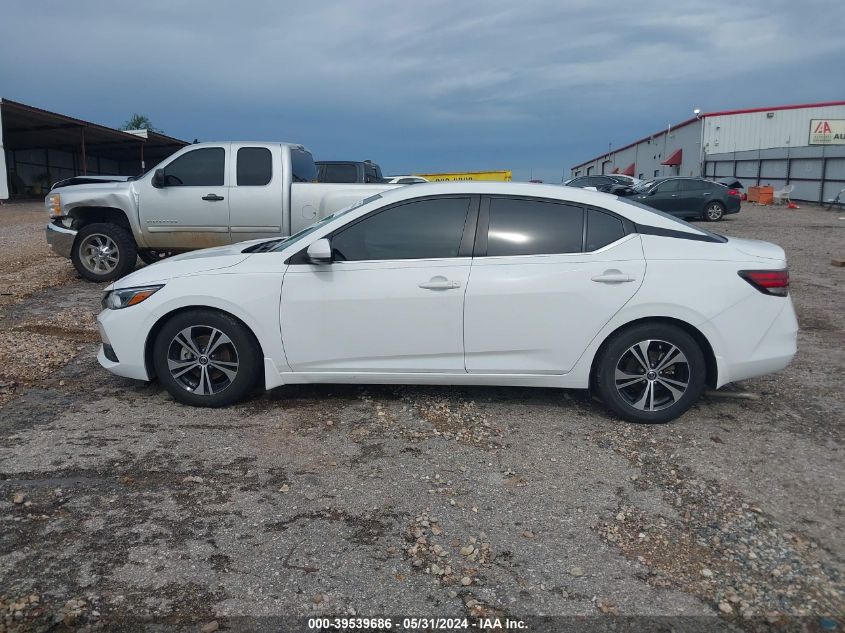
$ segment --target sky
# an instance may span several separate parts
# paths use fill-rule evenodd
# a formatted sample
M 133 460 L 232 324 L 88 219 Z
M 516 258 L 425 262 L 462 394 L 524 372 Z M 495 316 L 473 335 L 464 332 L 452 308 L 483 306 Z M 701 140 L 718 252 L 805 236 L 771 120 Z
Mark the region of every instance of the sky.
M 172 136 L 188 140 L 269 140 L 303 143 L 319 160 L 375 160 L 386 174 L 512 169 L 516 181 L 533 177 L 556 183 L 576 164 L 691 117 L 694 108 L 706 111 L 844 99 L 845 5 L 841 1 L 726 0 L 657 2 L 442 0 L 339 2 L 145 0 L 142 4 L 113 0 L 3 0 L 0 4 L 0 96 L 117 128 L 137 111 Z

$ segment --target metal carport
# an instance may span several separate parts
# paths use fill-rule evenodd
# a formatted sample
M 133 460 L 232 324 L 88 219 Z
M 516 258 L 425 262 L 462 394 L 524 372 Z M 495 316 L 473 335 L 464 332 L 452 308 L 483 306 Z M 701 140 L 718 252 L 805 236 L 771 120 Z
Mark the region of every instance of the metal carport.
M 12 197 L 39 197 L 45 194 L 56 181 L 79 175 L 136 175 L 146 170 L 187 144 L 185 141 L 147 130 L 128 132 L 118 130 L 6 99 L 0 99 L 0 166 L 3 176 L 0 180 L 0 200 Z

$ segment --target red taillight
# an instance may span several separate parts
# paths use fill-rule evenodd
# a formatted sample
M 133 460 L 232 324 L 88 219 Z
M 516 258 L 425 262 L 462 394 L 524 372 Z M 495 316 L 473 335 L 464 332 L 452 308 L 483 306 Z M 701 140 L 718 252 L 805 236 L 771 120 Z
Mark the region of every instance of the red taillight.
M 728 193 L 728 195 L 739 197 L 741 196 L 740 192 L 736 189 L 729 189 L 727 193 Z
M 738 275 L 747 281 L 758 290 L 763 293 L 778 296 L 785 296 L 788 294 L 789 282 L 789 275 L 788 270 L 747 270 L 743 271 L 739 271 Z

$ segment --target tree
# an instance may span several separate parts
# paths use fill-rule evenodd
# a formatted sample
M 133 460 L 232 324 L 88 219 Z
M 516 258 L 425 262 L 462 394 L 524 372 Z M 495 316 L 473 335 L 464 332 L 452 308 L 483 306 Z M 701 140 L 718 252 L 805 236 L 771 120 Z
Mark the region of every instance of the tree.
M 132 130 L 145 129 L 154 132 L 163 133 L 163 130 L 154 127 L 148 117 L 144 115 L 136 113 L 133 113 L 132 117 L 124 123 L 121 129 L 124 130 Z

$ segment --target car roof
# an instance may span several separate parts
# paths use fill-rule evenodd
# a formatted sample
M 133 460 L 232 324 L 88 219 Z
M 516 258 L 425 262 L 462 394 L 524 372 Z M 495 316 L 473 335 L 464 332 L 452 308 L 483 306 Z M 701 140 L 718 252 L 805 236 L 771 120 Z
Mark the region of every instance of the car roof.
M 554 184 L 547 184 L 519 182 L 472 181 L 421 182 L 413 187 L 398 187 L 383 191 L 379 199 L 362 206 L 369 208 L 371 203 L 378 206 L 429 196 L 466 194 L 473 195 L 506 196 L 547 199 L 602 208 L 620 215 L 637 224 L 687 232 L 695 234 L 707 234 L 693 226 L 678 222 L 676 218 L 666 216 L 650 208 L 630 202 L 611 194 Z

